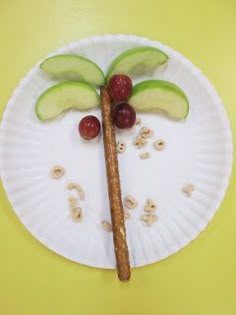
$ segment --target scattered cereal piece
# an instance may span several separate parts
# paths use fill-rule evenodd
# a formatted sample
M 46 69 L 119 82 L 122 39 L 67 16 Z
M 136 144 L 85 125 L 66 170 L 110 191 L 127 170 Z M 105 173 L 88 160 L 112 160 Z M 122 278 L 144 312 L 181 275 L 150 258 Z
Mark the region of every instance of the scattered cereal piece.
M 78 207 L 76 208 L 72 208 L 71 211 L 72 219 L 77 222 L 80 222 L 83 218 L 83 216 L 82 209 Z
M 142 127 L 140 132 L 140 136 L 145 139 L 148 138 L 152 137 L 154 133 L 153 130 L 149 129 L 151 128 L 146 127 Z
M 83 218 L 82 209 L 78 207 L 76 207 L 76 201 L 75 197 L 72 196 L 68 198 L 68 199 L 70 206 L 71 215 L 73 220 L 77 222 L 80 222 L 82 219 Z
M 69 203 L 70 205 L 70 209 L 75 209 L 76 207 L 76 201 L 75 197 L 72 196 L 68 198 Z
M 126 148 L 126 144 L 124 142 L 120 141 L 118 141 L 117 146 L 117 152 L 119 153 L 123 153 L 124 152 Z
M 84 192 L 82 188 L 79 184 L 74 183 L 70 183 L 67 185 L 67 189 L 69 190 L 73 190 L 73 189 L 77 190 L 77 191 L 79 195 L 80 200 L 84 200 L 85 196 Z
M 124 200 L 124 204 L 126 208 L 131 209 L 135 208 L 137 205 L 138 204 L 134 197 L 130 196 L 132 195 L 127 195 Z
M 141 123 L 141 118 L 137 118 L 135 123 L 136 125 L 140 125 Z
M 140 159 L 144 160 L 150 158 L 150 153 L 149 152 L 145 152 L 140 154 Z
M 156 210 L 157 208 L 156 204 L 152 201 L 154 200 L 148 199 L 147 198 L 146 206 L 145 204 L 144 211 L 148 212 L 152 212 Z
M 124 219 L 127 220 L 131 218 L 131 212 L 127 210 L 124 212 Z
M 146 214 L 141 216 L 140 219 L 145 222 L 147 226 L 152 227 L 150 226 L 158 220 L 158 216 L 154 214 L 150 213 L 152 214 Z
M 186 186 L 182 188 L 182 192 L 184 192 L 189 198 L 191 196 L 193 191 L 195 190 L 195 186 L 193 184 L 190 184 L 186 185 Z
M 134 141 L 134 145 L 139 149 L 147 145 L 147 140 L 143 138 L 139 135 L 138 135 Z
M 163 140 L 161 139 L 156 140 L 153 144 L 154 148 L 159 151 L 160 151 L 164 150 L 166 146 L 166 142 Z
M 103 228 L 106 232 L 112 232 L 112 225 L 108 222 L 104 220 L 101 222 L 101 224 Z
M 50 172 L 53 179 L 58 179 L 62 177 L 64 175 L 65 171 L 64 167 L 59 165 L 55 165 L 57 166 L 54 166 Z

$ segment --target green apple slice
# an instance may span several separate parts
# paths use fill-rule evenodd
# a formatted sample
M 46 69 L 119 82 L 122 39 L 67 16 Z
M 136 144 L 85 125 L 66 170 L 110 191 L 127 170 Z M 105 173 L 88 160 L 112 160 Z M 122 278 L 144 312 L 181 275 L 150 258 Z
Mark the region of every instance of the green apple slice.
M 172 117 L 176 119 L 183 119 L 187 117 L 189 110 L 189 103 L 187 98 L 184 92 L 176 85 L 167 81 L 157 80 L 147 80 L 139 83 L 134 86 L 132 95 L 129 102 L 137 111 L 146 112 L 156 112 L 162 110 L 169 114 Z
M 81 111 L 85 111 L 98 106 L 100 101 L 99 96 L 95 89 L 90 85 L 84 82 L 78 82 L 66 81 L 51 87 L 42 93 L 38 99 L 36 103 L 35 110 L 37 116 L 41 121 L 46 120 L 54 118 L 60 115 L 64 111 L 72 108 L 77 109 Z
M 153 47 L 143 46 L 144 47 L 139 47 L 127 50 L 114 59 L 109 67 L 107 73 L 106 78 L 108 81 L 110 77 L 115 74 L 124 74 L 135 77 L 135 76 L 142 75 L 148 73 L 152 71 L 158 66 L 167 62 L 168 58 L 167 54 L 162 51 L 158 49 Z
M 48 58 L 41 63 L 40 68 L 45 72 L 49 74 L 55 78 L 74 81 L 83 81 L 91 84 L 96 86 L 100 86 L 104 84 L 104 75 L 102 71 L 95 63 L 84 57 L 76 55 L 57 55 Z

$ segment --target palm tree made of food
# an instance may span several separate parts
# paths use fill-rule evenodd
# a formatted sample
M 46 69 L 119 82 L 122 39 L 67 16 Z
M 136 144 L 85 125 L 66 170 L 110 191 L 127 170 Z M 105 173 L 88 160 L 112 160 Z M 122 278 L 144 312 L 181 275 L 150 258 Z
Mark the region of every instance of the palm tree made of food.
M 153 47 L 142 46 L 125 51 L 114 59 L 110 65 L 105 76 L 100 68 L 93 62 L 84 57 L 76 55 L 58 55 L 48 58 L 40 64 L 40 69 L 52 76 L 63 81 L 51 87 L 42 93 L 38 99 L 35 108 L 36 116 L 43 122 L 57 117 L 70 108 L 84 111 L 101 106 L 105 157 L 108 189 L 113 232 L 113 236 L 118 276 L 121 281 L 128 281 L 131 275 L 128 250 L 124 220 L 124 214 L 121 193 L 116 146 L 115 128 L 126 129 L 134 126 L 136 119 L 136 111 L 156 113 L 162 110 L 175 119 L 183 119 L 187 117 L 189 109 L 189 102 L 184 92 L 176 85 L 167 81 L 159 80 L 149 80 L 140 82 L 133 87 L 131 78 L 150 73 L 157 67 L 168 61 L 168 56 L 162 51 Z M 79 132 L 81 137 L 89 141 L 99 135 L 101 128 L 98 118 L 92 115 L 87 115 L 79 122 Z M 97 91 L 100 87 L 100 97 Z

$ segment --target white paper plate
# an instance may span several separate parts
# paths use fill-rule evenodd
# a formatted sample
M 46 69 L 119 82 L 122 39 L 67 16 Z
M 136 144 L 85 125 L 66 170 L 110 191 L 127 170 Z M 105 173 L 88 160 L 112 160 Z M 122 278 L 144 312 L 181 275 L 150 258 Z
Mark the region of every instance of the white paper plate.
M 220 99 L 214 89 L 198 69 L 180 54 L 158 42 L 134 36 L 118 35 L 106 35 L 73 42 L 52 54 L 65 53 L 83 55 L 95 61 L 105 71 L 113 58 L 126 49 L 142 45 L 148 45 L 160 48 L 168 54 L 170 58 L 167 69 L 160 69 L 153 74 L 154 78 L 164 79 L 178 84 L 186 93 L 190 102 L 190 113 L 185 121 L 175 122 L 163 116 L 154 114 L 140 115 L 143 125 L 155 130 L 155 136 L 146 149 L 151 155 L 150 160 L 140 160 L 139 155 L 140 151 L 135 148 L 131 144 L 140 127 L 136 127 L 132 132 L 119 132 L 117 138 L 127 142 L 127 152 L 119 156 L 120 170 L 123 194 L 130 194 L 137 198 L 139 205 L 133 212 L 132 218 L 126 222 L 131 263 L 133 268 L 158 261 L 178 251 L 195 238 L 206 226 L 214 215 L 224 196 L 230 176 L 232 160 L 232 146 L 231 133 L 228 120 Z M 77 128 L 78 122 L 85 113 L 69 112 L 61 118 L 49 123 L 40 123 L 35 116 L 34 109 L 35 101 L 44 89 L 56 83 L 40 71 L 37 64 L 26 76 L 15 91 L 5 110 L 1 126 L 0 140 L 1 146 L 0 162 L 2 179 L 5 189 L 15 211 L 27 229 L 48 248 L 65 257 L 79 263 L 102 268 L 115 268 L 112 234 L 101 229 L 101 221 L 105 219 L 110 221 L 102 141 L 84 143 L 78 135 Z M 86 200 L 80 204 L 84 211 L 84 220 L 80 223 L 75 223 L 71 220 L 67 200 L 70 194 L 65 187 L 70 182 L 79 182 L 86 192 Z M 157 213 L 160 219 L 151 228 L 147 227 L 139 219 L 147 198 L 152 198 L 158 205 Z M 57 164 L 63 165 L 66 170 L 65 176 L 58 181 L 52 180 L 49 174 L 50 169 Z M 154 151 L 152 143 L 157 138 L 163 138 L 167 143 L 166 149 L 161 152 Z M 196 189 L 191 197 L 186 197 L 180 189 L 188 183 L 193 183 Z M 91 111 L 100 117 L 100 111 Z

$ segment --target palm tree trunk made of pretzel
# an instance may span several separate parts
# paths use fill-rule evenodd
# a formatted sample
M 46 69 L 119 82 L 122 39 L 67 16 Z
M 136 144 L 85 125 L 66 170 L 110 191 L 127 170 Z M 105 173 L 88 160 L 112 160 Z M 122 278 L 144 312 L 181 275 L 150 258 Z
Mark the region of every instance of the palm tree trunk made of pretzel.
M 128 248 L 126 238 L 126 232 L 124 220 L 124 214 L 121 191 L 118 163 L 116 147 L 116 138 L 114 125 L 112 120 L 111 109 L 111 100 L 106 87 L 101 87 L 101 105 L 102 117 L 103 129 L 104 151 L 106 166 L 107 182 L 109 197 L 110 208 L 113 231 L 113 237 L 116 260 L 117 270 L 119 280 L 126 282 L 129 281 L 131 274 Z

